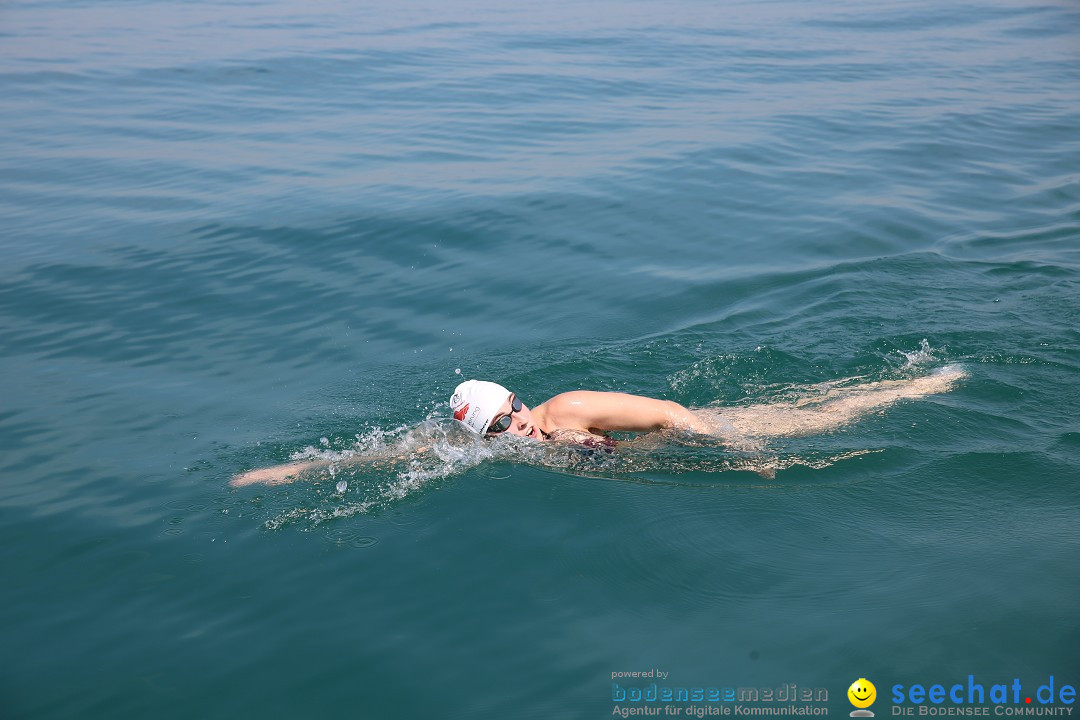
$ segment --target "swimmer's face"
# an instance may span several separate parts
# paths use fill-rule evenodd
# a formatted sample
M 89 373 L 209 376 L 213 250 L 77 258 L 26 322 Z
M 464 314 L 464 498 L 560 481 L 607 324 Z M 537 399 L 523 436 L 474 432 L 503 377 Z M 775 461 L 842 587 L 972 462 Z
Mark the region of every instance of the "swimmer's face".
M 511 423 L 505 433 L 519 436 L 528 437 L 538 440 L 542 440 L 543 436 L 535 422 L 529 408 L 522 403 L 520 411 L 514 411 L 512 400 L 516 397 L 512 393 L 503 404 L 493 419 L 492 424 L 505 416 L 510 417 Z M 489 432 L 486 437 L 493 437 L 501 433 L 493 433 Z

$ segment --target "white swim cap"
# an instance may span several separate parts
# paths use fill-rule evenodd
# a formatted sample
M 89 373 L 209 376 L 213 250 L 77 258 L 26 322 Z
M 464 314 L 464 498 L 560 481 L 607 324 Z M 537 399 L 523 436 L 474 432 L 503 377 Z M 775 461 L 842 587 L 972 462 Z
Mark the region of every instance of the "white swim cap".
M 476 380 L 468 380 L 458 385 L 449 401 L 454 418 L 474 433 L 485 435 L 493 419 L 512 393 L 508 389 L 496 383 Z

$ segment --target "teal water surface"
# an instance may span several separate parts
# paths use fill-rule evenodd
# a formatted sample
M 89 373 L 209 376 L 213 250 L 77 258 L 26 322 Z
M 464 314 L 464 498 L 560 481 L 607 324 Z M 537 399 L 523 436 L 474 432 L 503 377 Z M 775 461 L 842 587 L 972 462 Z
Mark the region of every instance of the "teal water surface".
M 0 585 L 0 718 L 208 717 L 541 718 L 612 717 L 612 673 L 660 668 L 673 686 L 826 687 L 829 716 L 846 717 L 848 685 L 862 677 L 878 685 L 877 716 L 890 715 L 891 686 L 962 682 L 1080 685 L 1080 492 L 1080 295 L 1080 10 L 1073 2 L 605 2 L 315 3 L 48 0 L 0 6 L 0 378 L 0 549 L 6 581 Z M 660 439 L 645 449 L 592 458 L 462 440 L 446 423 L 449 392 L 467 376 L 503 382 L 532 406 L 565 389 L 623 390 L 705 407 L 779 402 L 822 381 L 911 379 L 953 363 L 969 374 L 951 393 L 899 404 L 832 433 L 775 442 L 752 453 Z M 340 468 L 293 485 L 235 489 L 234 473 L 299 458 L 375 451 L 419 438 L 436 451 Z

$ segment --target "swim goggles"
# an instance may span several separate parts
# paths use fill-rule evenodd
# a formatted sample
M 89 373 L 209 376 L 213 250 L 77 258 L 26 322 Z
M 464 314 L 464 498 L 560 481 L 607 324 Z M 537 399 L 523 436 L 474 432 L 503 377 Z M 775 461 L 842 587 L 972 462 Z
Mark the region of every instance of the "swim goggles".
M 522 410 L 522 404 L 516 395 L 512 394 L 510 399 L 511 405 L 511 409 L 510 413 L 503 415 L 492 422 L 487 431 L 488 434 L 499 434 L 508 430 L 512 424 L 512 415 Z

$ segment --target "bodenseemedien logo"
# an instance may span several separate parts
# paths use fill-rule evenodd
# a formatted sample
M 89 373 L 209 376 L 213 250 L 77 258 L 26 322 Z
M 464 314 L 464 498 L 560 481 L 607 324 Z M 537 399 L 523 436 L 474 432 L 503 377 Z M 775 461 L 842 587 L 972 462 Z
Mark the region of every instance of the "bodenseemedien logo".
M 868 709 L 874 702 L 876 698 L 876 688 L 871 682 L 864 678 L 858 678 L 849 688 L 847 693 L 849 700 L 856 709 L 850 713 L 850 717 L 874 717 L 874 713 Z

